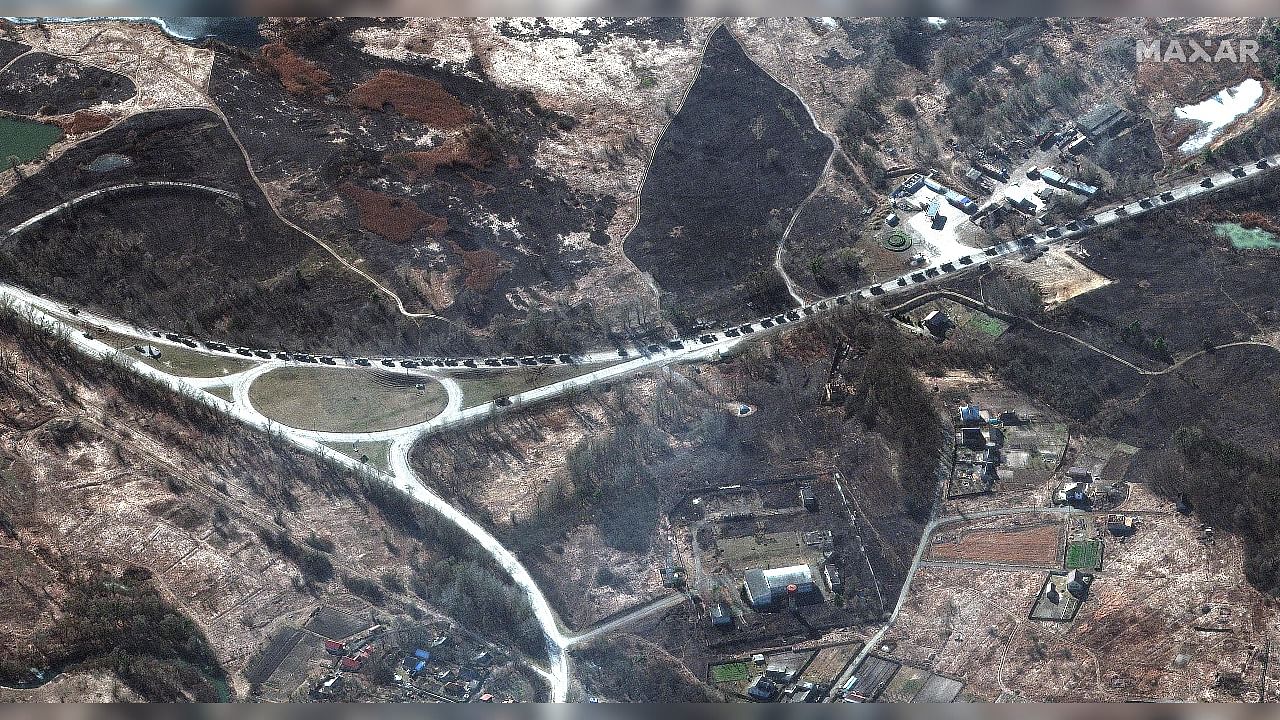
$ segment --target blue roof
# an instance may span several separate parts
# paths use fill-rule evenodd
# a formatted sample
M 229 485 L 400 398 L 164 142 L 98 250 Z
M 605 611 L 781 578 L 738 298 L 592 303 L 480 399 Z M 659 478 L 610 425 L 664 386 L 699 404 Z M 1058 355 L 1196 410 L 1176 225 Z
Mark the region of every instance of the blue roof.
M 980 409 L 978 405 L 971 405 L 962 407 L 960 413 L 962 421 L 977 421 L 981 419 L 980 413 Z
M 421 649 L 416 649 L 414 652 L 414 656 L 423 660 L 428 660 L 431 658 L 431 654 L 427 650 Z
M 414 672 L 419 673 L 423 671 L 426 666 L 426 662 L 423 660 L 419 660 L 413 668 Z

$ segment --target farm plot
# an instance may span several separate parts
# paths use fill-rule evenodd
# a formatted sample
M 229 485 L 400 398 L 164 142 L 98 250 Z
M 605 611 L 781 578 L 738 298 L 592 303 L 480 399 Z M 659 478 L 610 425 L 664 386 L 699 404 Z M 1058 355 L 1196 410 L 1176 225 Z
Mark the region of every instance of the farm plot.
M 1065 555 L 1065 568 L 1070 569 L 1100 569 L 1102 564 L 1104 544 L 1101 540 L 1079 540 L 1068 543 Z
M 439 414 L 447 405 L 447 394 L 443 386 L 432 377 L 352 368 L 283 367 L 267 372 L 255 380 L 249 389 L 249 399 L 254 408 L 268 417 L 290 427 L 323 432 L 368 432 L 394 429 L 423 422 Z
M 748 663 L 744 662 L 731 662 L 710 666 L 711 681 L 716 684 L 730 682 L 742 682 L 749 678 L 750 671 Z
M 934 560 L 1052 567 L 1056 565 L 1059 555 L 1061 523 L 1053 520 L 1029 526 L 987 526 L 940 532 L 935 538 L 929 557 Z

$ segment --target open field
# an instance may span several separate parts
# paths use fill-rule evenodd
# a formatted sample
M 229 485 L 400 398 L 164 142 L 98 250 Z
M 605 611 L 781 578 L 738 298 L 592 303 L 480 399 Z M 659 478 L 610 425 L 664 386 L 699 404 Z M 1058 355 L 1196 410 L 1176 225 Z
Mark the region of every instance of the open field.
M 599 363 L 590 365 L 562 365 L 479 370 L 453 376 L 463 391 L 462 409 L 475 407 L 491 401 L 498 397 L 510 396 L 608 367 L 618 363 Z
M 937 535 L 930 551 L 929 558 L 938 560 L 1054 566 L 1059 556 L 1058 546 L 1061 524 L 1055 520 L 1026 527 L 986 527 L 956 531 L 952 530 L 941 532 Z
M 815 655 L 802 674 L 802 679 L 816 683 L 830 685 L 849 662 L 861 648 L 861 643 L 849 643 L 820 649 Z
M 266 373 L 254 381 L 249 390 L 249 400 L 257 410 L 272 419 L 290 427 L 328 432 L 389 430 L 423 422 L 439 414 L 447 406 L 447 394 L 441 384 L 427 376 L 408 376 L 365 369 L 282 367 Z
M 364 462 L 368 465 L 378 470 L 385 471 L 389 470 L 389 455 L 390 441 L 366 441 L 358 443 L 337 442 L 324 444 L 348 456 Z
M 1110 285 L 1111 280 L 1086 266 L 1077 259 L 1075 251 L 1068 251 L 1065 247 L 1056 246 L 1049 249 L 1032 263 L 1015 262 L 1009 261 L 1004 264 L 1014 272 L 1030 279 L 1039 289 L 1044 305 L 1050 308 L 1096 289 Z
M 234 357 L 205 353 L 182 347 L 163 345 L 154 346 L 161 352 L 160 358 L 153 358 L 137 351 L 135 345 L 145 346 L 143 341 L 109 332 L 103 333 L 90 330 L 95 338 L 121 351 L 125 356 L 176 376 L 202 378 L 226 376 L 253 368 L 257 363 L 251 360 Z

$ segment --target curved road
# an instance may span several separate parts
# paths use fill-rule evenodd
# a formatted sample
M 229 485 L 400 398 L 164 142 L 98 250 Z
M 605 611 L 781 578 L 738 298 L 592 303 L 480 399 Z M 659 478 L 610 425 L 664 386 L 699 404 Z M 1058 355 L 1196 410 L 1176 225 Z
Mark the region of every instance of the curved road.
M 734 327 L 643 349 L 639 357 L 513 396 L 512 409 L 674 362 L 716 359 L 745 340 L 772 333 L 780 327 L 827 315 L 842 305 L 875 301 L 880 297 L 906 292 L 919 285 L 985 264 L 985 260 L 1011 254 L 1027 248 L 1072 239 L 1101 226 L 1226 187 L 1272 169 L 1280 159 L 1280 154 L 1236 172 L 1216 174 L 1207 184 L 1191 183 L 1167 191 L 1168 200 L 1107 209 L 1079 222 L 1013 243 L 1004 243 L 954 258 L 935 259 L 934 264 L 897 278 Z M 490 416 L 503 410 L 491 403 L 479 407 L 455 411 L 389 436 L 391 473 L 380 476 L 440 513 L 477 541 L 526 593 L 533 611 L 547 636 L 552 700 L 567 699 L 569 677 L 566 649 L 584 636 L 566 636 L 546 598 L 516 556 L 474 520 L 431 491 L 411 470 L 408 456 L 415 441 L 424 433 Z M 346 439 L 353 434 L 312 433 L 283 427 L 264 418 L 247 403 L 247 388 L 258 369 L 239 374 L 232 382 L 239 401 L 233 403 L 205 394 L 197 384 L 136 362 L 131 369 L 178 392 L 196 397 L 260 430 L 278 434 L 301 449 L 361 472 L 370 472 L 362 463 L 322 444 L 321 439 Z M 7 283 L 0 283 L 0 296 L 28 314 L 30 320 L 66 332 L 75 346 L 93 357 L 114 360 L 117 350 L 78 331 L 67 311 L 54 302 Z M 927 526 L 888 623 L 873 636 L 855 660 L 860 660 L 878 643 L 899 614 L 931 533 L 941 524 L 965 518 L 981 518 L 1016 512 L 1070 512 L 1070 509 L 1038 508 L 1002 510 L 936 519 Z M 154 344 L 168 340 L 116 320 L 90 315 L 107 329 Z M 8 231 L 10 235 L 58 211 L 56 207 Z M 198 352 L 217 354 L 207 343 L 192 342 Z M 618 357 L 606 352 L 593 354 L 592 361 Z M 260 364 L 266 368 L 295 361 L 283 360 Z M 224 194 L 228 192 L 199 186 L 195 187 Z M 343 364 L 352 364 L 351 358 L 340 358 Z M 358 433 L 359 439 L 369 439 L 369 434 Z
M 105 195 L 132 189 L 167 187 L 193 189 L 215 194 L 241 201 L 241 197 L 237 194 L 228 190 L 192 183 L 169 181 L 142 181 L 140 182 L 119 184 L 89 192 L 62 203 L 32 217 L 8 230 L 4 237 L 9 238 L 49 217 L 89 200 Z

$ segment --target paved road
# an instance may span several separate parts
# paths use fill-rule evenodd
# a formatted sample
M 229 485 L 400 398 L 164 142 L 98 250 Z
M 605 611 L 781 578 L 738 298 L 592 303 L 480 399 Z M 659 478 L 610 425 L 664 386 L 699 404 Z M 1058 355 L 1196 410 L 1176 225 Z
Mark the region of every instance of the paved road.
M 655 600 L 621 616 L 607 621 L 585 631 L 565 636 L 565 642 L 569 646 L 585 643 L 596 638 L 610 633 L 643 618 L 678 606 L 690 599 L 685 593 L 676 593 L 671 595 Z
M 98 197 L 134 189 L 151 188 L 179 188 L 194 189 L 219 195 L 240 201 L 240 196 L 231 191 L 199 184 L 173 181 L 144 181 L 114 185 L 89 192 L 50 208 L 9 229 L 5 234 L 5 239 L 9 238 L 49 217 L 87 201 Z
M 1166 200 L 1107 209 L 1077 224 L 1056 230 L 952 258 L 935 258 L 933 264 L 895 279 L 828 298 L 769 317 L 697 336 L 648 346 L 621 363 L 512 396 L 511 409 L 675 362 L 716 359 L 746 340 L 772 333 L 780 328 L 826 315 L 841 307 L 915 290 L 915 286 L 980 266 L 984 261 L 1040 245 L 1070 240 L 1105 225 L 1167 205 L 1217 190 L 1274 168 L 1280 155 L 1241 169 L 1237 178 L 1228 173 L 1215 174 L 1209 187 L 1193 182 L 1170 190 Z M 408 459 L 413 444 L 422 434 L 488 417 L 502 410 L 492 403 L 465 410 L 455 410 L 421 424 L 386 434 L 362 433 L 318 433 L 286 428 L 267 420 L 247 402 L 247 388 L 253 376 L 279 365 L 304 364 L 291 355 L 278 359 L 272 351 L 267 359 L 255 358 L 261 368 L 241 374 L 232 381 L 238 401 L 230 403 L 203 393 L 195 382 L 164 373 L 142 363 L 133 363 L 134 371 L 170 387 L 174 391 L 197 396 L 258 430 L 277 432 L 301 449 L 359 471 L 369 471 L 359 462 L 324 445 L 320 441 L 390 439 L 391 473 L 382 477 L 442 514 L 485 548 L 523 590 L 547 636 L 551 668 L 547 674 L 554 700 L 565 700 L 568 690 L 568 659 L 565 650 L 574 640 L 564 634 L 547 600 L 518 558 L 478 523 L 431 491 L 412 471 Z M 30 314 L 31 319 L 68 333 L 75 346 L 91 356 L 110 360 L 117 351 L 106 344 L 88 338 L 69 323 L 88 322 L 151 344 L 182 344 L 210 354 L 226 354 L 206 341 L 173 337 L 86 312 L 74 317 L 57 303 L 10 284 L 0 282 L 0 296 Z M 898 616 L 931 533 L 940 525 L 963 517 L 934 519 L 926 528 L 889 621 L 871 638 L 851 668 L 876 646 Z M 618 361 L 617 353 L 608 351 L 570 358 L 574 364 Z M 1024 508 L 970 514 L 968 518 L 992 517 L 1015 512 L 1070 512 L 1062 509 Z M 11 235 L 55 212 L 55 207 L 10 230 Z M 334 358 L 334 364 L 355 365 L 355 358 Z M 529 365 L 516 359 L 516 367 Z M 499 368 L 513 366 L 503 361 Z M 196 186 L 224 194 L 228 192 Z

